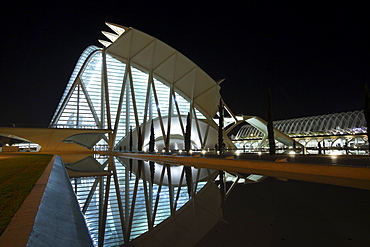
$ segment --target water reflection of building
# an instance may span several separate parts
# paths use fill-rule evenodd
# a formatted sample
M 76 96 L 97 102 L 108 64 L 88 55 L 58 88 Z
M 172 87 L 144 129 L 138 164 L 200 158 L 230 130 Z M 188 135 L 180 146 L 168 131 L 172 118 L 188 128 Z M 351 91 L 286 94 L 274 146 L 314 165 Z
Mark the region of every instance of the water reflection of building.
M 190 145 L 192 150 L 213 149 L 218 140 L 218 107 L 222 101 L 219 91 L 221 86 L 194 63 L 179 52 L 161 41 L 138 30 L 107 23 L 114 33 L 103 32 L 112 42 L 100 41 L 106 47 L 89 46 L 83 53 L 77 63 L 50 124 L 51 129 L 83 129 L 88 132 L 67 137 L 63 144 L 72 146 L 78 144 L 95 151 L 141 150 L 148 151 L 150 135 L 153 127 L 156 151 L 184 150 L 184 139 L 186 127 L 191 125 Z M 208 169 L 196 169 L 182 166 L 125 160 L 117 155 L 99 159 L 100 164 L 90 158 L 66 166 L 74 184 L 77 196 L 96 245 L 119 245 L 126 244 L 142 246 L 188 246 L 194 245 L 221 217 L 221 192 L 215 181 L 219 173 Z M 227 147 L 235 147 L 226 134 L 223 141 Z M 109 130 L 105 133 L 91 134 L 87 130 Z M 190 123 L 186 120 L 189 114 Z
M 4 133 L 12 133 L 16 136 L 42 143 L 40 151 L 59 152 L 129 150 L 148 150 L 151 127 L 153 123 L 156 151 L 184 150 L 184 139 L 188 113 L 191 121 L 191 149 L 213 149 L 218 141 L 218 106 L 222 100 L 219 91 L 221 81 L 215 81 L 195 64 L 179 52 L 153 37 L 138 30 L 112 24 L 108 24 L 114 33 L 103 32 L 112 42 L 102 41 L 106 48 L 90 46 L 83 53 L 77 63 L 48 129 L 39 129 L 36 135 L 35 129 L 3 129 Z M 117 155 L 97 160 L 88 158 L 67 166 L 70 176 L 93 238 L 97 245 L 116 245 L 129 244 L 142 246 L 148 243 L 152 246 L 175 246 L 188 246 L 195 243 L 220 217 L 220 201 L 223 194 L 214 181 L 218 173 L 207 169 L 191 169 L 191 181 L 187 181 L 186 168 L 181 166 L 134 161 L 124 160 Z M 260 132 L 262 141 L 267 135 L 266 122 L 257 117 L 250 116 L 236 117 L 223 101 L 225 116 L 223 125 L 228 127 L 223 134 L 225 147 L 235 149 L 234 143 L 226 135 L 238 125 L 247 122 Z M 293 147 L 295 141 L 281 130 L 275 129 L 275 139 L 286 146 Z M 259 177 L 252 181 L 258 181 Z
M 366 122 L 364 115 L 362 111 L 356 111 L 352 112 L 347 112 L 323 115 L 284 120 L 274 121 L 274 127 L 287 134 L 299 143 L 306 147 L 307 152 L 313 154 L 333 152 L 345 154 L 365 154 L 368 149 Z M 232 139 L 235 145 L 240 149 L 253 152 L 265 148 L 267 144 L 265 135 L 257 129 L 250 125 L 243 125 Z M 280 143 L 277 144 L 280 149 L 285 151 L 288 147 Z M 327 151 L 329 149 L 332 151 Z
M 66 165 L 68 171 L 93 241 L 96 246 L 111 246 L 126 245 L 129 241 L 131 246 L 192 246 L 202 238 L 222 217 L 221 207 L 220 192 L 214 180 L 218 172 L 207 169 L 192 169 L 191 181 L 189 187 L 185 166 L 175 166 L 124 159 L 118 156 L 102 157 L 95 159 L 91 156 L 78 162 Z

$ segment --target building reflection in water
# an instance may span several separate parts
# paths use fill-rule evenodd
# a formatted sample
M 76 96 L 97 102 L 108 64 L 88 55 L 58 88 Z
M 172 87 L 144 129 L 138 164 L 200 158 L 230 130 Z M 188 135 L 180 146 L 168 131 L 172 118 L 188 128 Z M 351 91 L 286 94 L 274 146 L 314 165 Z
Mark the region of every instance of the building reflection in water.
M 130 160 L 117 156 L 109 156 L 94 158 L 90 156 L 75 163 L 65 164 L 76 194 L 93 240 L 95 246 L 140 246 L 144 245 L 157 246 L 167 245 L 172 246 L 191 246 L 197 242 L 217 223 L 222 216 L 220 191 L 214 180 L 220 172 L 203 168 L 198 169 L 177 165 L 162 164 L 138 160 Z

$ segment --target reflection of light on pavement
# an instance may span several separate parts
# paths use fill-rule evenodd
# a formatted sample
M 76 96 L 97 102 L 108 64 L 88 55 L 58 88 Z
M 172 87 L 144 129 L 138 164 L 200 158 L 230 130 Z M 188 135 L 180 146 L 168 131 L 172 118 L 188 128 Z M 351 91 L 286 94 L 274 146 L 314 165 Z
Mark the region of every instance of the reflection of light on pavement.
M 330 158 L 331 156 L 332 161 L 336 162 L 337 158 L 339 157 L 337 156 L 342 154 L 337 150 L 335 150 L 330 153 Z

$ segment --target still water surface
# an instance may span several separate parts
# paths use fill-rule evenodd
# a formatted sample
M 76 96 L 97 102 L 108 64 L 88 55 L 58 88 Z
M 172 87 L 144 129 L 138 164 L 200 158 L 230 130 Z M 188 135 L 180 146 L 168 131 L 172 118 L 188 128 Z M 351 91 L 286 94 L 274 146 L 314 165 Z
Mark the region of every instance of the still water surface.
M 117 246 L 129 244 L 133 246 L 151 242 L 152 246 L 165 244 L 191 246 L 204 236 L 221 217 L 220 198 L 220 192 L 214 181 L 219 172 L 203 168 L 198 169 L 177 165 L 162 164 L 146 161 L 130 160 L 117 156 L 100 156 L 94 158 L 90 156 L 76 162 L 66 163 L 66 167 L 71 177 L 71 182 L 84 215 L 95 246 Z

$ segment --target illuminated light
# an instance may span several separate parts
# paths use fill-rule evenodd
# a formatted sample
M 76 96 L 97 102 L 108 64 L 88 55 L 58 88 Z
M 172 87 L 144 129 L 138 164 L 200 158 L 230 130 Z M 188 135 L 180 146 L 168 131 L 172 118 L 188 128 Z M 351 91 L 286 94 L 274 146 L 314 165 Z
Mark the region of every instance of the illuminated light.
M 118 35 L 122 35 L 126 30 L 124 27 L 119 25 L 107 22 L 105 24 Z
M 331 160 L 336 160 L 338 156 L 339 155 L 333 154 L 331 152 L 330 157 L 333 159 Z
M 182 150 L 179 150 L 180 155 L 182 152 Z
M 241 150 L 236 150 L 235 153 L 238 157 L 239 156 L 241 152 Z
M 191 150 L 188 152 L 191 154 L 194 152 Z
M 262 155 L 262 152 L 258 151 L 260 152 L 257 152 L 258 155 Z
M 99 44 L 100 43 L 106 47 L 110 46 L 112 43 L 111 42 L 99 39 L 98 42 L 99 40 Z
M 163 153 L 166 151 L 163 149 L 162 152 Z
M 201 153 L 204 154 L 206 153 L 206 150 L 202 150 Z
M 295 155 L 297 153 L 294 151 L 289 151 L 289 154 Z
M 337 150 L 335 150 L 331 152 L 330 155 L 334 158 L 336 158 L 337 155 L 341 155 L 341 152 Z

